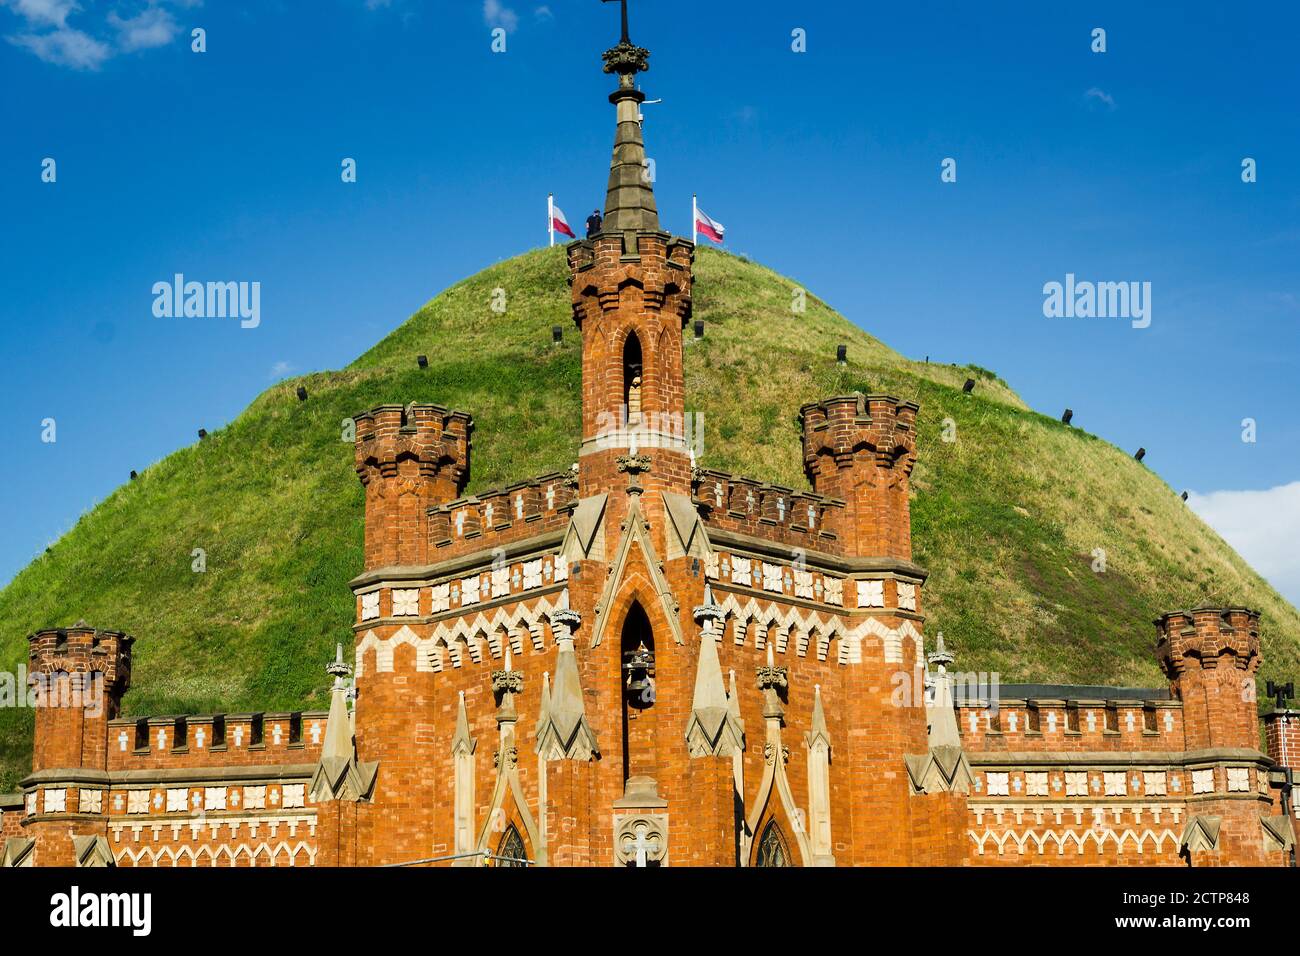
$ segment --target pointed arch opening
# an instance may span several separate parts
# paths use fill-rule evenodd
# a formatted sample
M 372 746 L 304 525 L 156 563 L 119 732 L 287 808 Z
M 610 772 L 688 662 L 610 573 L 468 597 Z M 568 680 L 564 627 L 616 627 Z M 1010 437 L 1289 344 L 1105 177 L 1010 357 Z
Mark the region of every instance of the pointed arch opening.
M 522 836 L 515 825 L 511 823 L 507 827 L 498 843 L 496 851 L 496 858 L 492 862 L 495 867 L 527 867 L 527 850 Z
M 649 617 L 640 603 L 634 600 L 623 622 L 620 648 L 621 654 L 623 701 L 623 772 L 626 796 L 632 789 L 653 785 L 657 778 L 656 740 L 657 734 L 655 656 L 655 640 Z
M 754 866 L 759 867 L 789 867 L 794 865 L 788 843 L 776 819 L 769 819 L 762 832 L 757 845 Z
M 640 424 L 642 415 L 642 397 L 644 382 L 643 350 L 640 339 L 635 331 L 629 331 L 623 347 L 623 400 L 628 425 Z

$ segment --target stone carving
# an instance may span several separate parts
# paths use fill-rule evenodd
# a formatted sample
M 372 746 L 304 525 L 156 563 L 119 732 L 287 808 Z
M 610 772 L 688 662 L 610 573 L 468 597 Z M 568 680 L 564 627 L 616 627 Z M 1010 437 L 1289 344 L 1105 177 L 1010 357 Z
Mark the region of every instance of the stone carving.
M 615 857 L 618 865 L 642 867 L 667 865 L 668 845 L 668 819 L 666 815 L 650 814 L 639 814 L 615 819 Z
M 396 589 L 392 590 L 393 616 L 415 616 L 419 614 L 419 589 L 414 588 L 410 589 Z
M 364 621 L 378 618 L 380 613 L 379 606 L 380 595 L 378 591 L 372 591 L 361 596 L 361 619 Z

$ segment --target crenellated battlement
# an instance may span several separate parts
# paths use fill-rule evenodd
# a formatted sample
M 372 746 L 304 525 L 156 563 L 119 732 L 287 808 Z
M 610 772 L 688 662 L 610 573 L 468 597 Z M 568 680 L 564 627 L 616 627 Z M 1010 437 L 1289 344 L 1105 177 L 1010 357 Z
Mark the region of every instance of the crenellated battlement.
M 1168 677 L 1175 682 L 1189 667 L 1212 668 L 1226 664 L 1253 674 L 1259 665 L 1259 612 L 1244 608 L 1223 608 L 1203 607 L 1166 613 L 1154 621 L 1158 634 L 1156 652 L 1158 661 Z
M 840 531 L 847 554 L 911 559 L 910 476 L 916 460 L 916 417 L 920 406 L 890 396 L 855 393 L 804 405 L 800 411 L 803 430 L 803 465 L 816 493 L 845 500 L 844 526 Z
M 973 686 L 990 675 L 958 675 L 954 691 L 956 713 L 964 747 L 971 753 L 996 752 L 1084 752 L 1161 753 L 1185 750 L 1182 704 L 1163 688 L 1123 688 L 1076 685 L 1029 685 Z M 969 678 L 971 685 L 962 685 L 962 677 Z
M 430 508 L 427 513 L 430 553 L 434 560 L 440 561 L 486 548 L 502 547 L 549 531 L 563 530 L 576 501 L 576 479 L 573 474 L 556 472 L 458 499 Z
M 427 508 L 459 496 L 469 478 L 472 418 L 467 414 L 432 404 L 412 403 L 408 405 L 382 405 L 356 416 L 355 469 L 366 491 L 365 568 L 426 563 L 428 559 Z
M 706 526 L 722 528 L 796 547 L 814 548 L 836 554 L 842 553 L 843 547 L 837 529 L 844 516 L 845 502 L 815 493 L 804 492 L 710 469 L 696 469 L 692 477 L 693 500 L 702 510 Z
M 119 699 L 130 686 L 131 650 L 134 638 L 121 632 L 95 628 L 79 623 L 73 627 L 44 629 L 28 636 L 29 650 L 29 674 L 99 674 L 105 684 L 105 692 Z
M 862 452 L 870 452 L 878 466 L 884 468 L 897 468 L 905 475 L 910 475 L 916 459 L 916 417 L 920 406 L 886 395 L 848 394 L 801 406 L 800 413 L 803 429 L 804 468 L 815 490 L 834 495 L 826 486 L 839 487 L 839 472 L 850 465 Z
M 298 712 L 142 716 L 117 718 L 108 722 L 108 769 L 112 771 L 292 764 L 314 762 L 319 755 L 326 727 L 327 712 Z
M 1259 613 L 1249 609 L 1204 607 L 1167 613 L 1154 621 L 1157 630 L 1156 657 L 1170 682 L 1171 695 L 1185 703 L 1188 748 L 1219 747 L 1259 747 L 1255 678 L 1260 662 Z
M 412 403 L 406 406 L 386 404 L 356 415 L 356 469 L 363 484 L 369 484 L 376 475 L 389 478 L 405 474 L 402 464 L 409 462 L 417 468 L 420 477 L 432 479 L 445 475 L 460 489 L 468 479 L 470 463 L 470 439 L 473 423 L 470 415 L 434 404 Z

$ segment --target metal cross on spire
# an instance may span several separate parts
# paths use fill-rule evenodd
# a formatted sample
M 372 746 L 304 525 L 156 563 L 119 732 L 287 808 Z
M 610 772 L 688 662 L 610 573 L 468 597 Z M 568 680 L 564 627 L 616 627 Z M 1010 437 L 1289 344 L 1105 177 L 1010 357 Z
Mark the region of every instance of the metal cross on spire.
M 628 15 L 627 0 L 602 0 L 602 2 L 621 2 L 621 43 L 630 43 L 628 20 Z

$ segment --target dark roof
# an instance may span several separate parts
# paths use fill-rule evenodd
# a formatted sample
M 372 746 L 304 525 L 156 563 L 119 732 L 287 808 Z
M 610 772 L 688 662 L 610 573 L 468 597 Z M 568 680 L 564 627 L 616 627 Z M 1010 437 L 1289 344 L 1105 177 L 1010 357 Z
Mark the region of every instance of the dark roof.
M 1171 696 L 1168 688 L 1142 688 L 1096 685 L 1028 684 L 998 684 L 997 689 L 999 699 L 1068 699 L 1107 700 L 1170 700 Z M 954 698 L 959 703 L 969 698 L 966 692 L 969 688 L 958 682 L 954 688 Z

